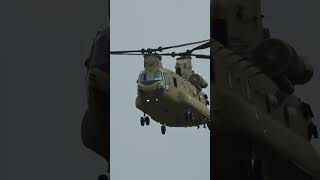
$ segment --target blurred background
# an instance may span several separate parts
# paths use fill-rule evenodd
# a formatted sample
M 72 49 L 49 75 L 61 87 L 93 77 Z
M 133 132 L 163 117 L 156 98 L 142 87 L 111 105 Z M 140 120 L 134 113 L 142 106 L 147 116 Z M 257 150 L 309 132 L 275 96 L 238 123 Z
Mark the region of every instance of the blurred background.
M 305 58 L 306 61 L 313 65 L 314 69 L 314 75 L 311 81 L 302 86 L 296 86 L 295 94 L 304 101 L 310 104 L 315 116 L 313 120 L 318 127 L 318 131 L 320 132 L 320 99 L 319 95 L 320 89 L 320 55 L 319 50 L 320 34 L 319 36 L 320 26 L 318 19 L 320 13 L 318 8 L 320 5 L 320 1 L 308 1 L 304 2 L 297 0 L 284 0 L 280 1 L 262 1 L 262 11 L 265 16 L 264 21 L 264 26 L 269 28 L 271 36 L 277 38 L 281 39 L 293 46 L 299 55 Z M 320 140 L 315 138 L 312 142 L 320 154 Z
M 5 51 L 7 53 L 8 67 L 8 127 L 7 147 L 8 153 L 7 178 L 11 180 L 28 179 L 65 180 L 63 179 L 80 180 L 96 179 L 99 174 L 106 172 L 106 164 L 104 160 L 94 153 L 84 147 L 81 141 L 80 128 L 83 115 L 87 106 L 84 62 L 89 52 L 92 39 L 100 27 L 107 24 L 108 9 L 106 0 L 89 1 L 79 0 L 64 1 L 60 0 L 33 0 L 29 1 L 12 1 L 8 2 L 9 7 L 4 10 L 7 14 L 4 21 L 7 25 L 3 27 L 2 31 Z

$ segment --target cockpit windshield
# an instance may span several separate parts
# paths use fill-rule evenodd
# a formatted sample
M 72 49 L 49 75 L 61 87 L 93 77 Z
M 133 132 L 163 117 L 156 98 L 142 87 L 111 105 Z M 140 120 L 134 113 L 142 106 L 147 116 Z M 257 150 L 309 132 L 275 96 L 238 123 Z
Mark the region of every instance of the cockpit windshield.
M 142 71 L 139 76 L 138 82 L 140 83 L 147 84 L 151 84 L 157 81 L 165 80 L 164 79 L 164 77 L 163 72 L 159 71 L 151 72 Z

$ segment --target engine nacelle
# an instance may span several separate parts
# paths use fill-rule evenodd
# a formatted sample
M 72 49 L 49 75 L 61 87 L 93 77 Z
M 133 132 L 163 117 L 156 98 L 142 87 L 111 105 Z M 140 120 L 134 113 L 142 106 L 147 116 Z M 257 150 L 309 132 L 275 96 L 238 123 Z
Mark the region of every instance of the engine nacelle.
M 281 76 L 286 76 L 290 80 L 292 84 L 303 84 L 307 82 L 312 78 L 313 74 L 313 70 L 312 66 L 308 65 L 303 59 L 298 56 L 294 48 L 288 44 L 280 40 L 276 39 L 267 39 L 257 46 L 253 53 L 252 62 L 266 74 L 272 78 L 277 78 Z
M 180 76 L 186 79 L 187 81 L 193 73 L 192 66 L 191 58 L 190 56 L 188 57 L 180 57 L 176 59 L 176 66 L 175 64 L 176 73 Z
M 197 74 L 194 74 L 190 76 L 189 81 L 194 85 L 201 88 L 205 88 L 209 85 L 208 84 L 201 76 Z
M 311 79 L 313 76 L 313 67 L 302 59 L 303 58 L 299 57 L 297 58 L 297 62 L 293 63 L 295 62 L 290 63 L 288 68 L 286 72 L 286 75 L 288 78 L 292 83 L 293 84 L 299 84 L 301 85 L 306 83 L 311 80 Z

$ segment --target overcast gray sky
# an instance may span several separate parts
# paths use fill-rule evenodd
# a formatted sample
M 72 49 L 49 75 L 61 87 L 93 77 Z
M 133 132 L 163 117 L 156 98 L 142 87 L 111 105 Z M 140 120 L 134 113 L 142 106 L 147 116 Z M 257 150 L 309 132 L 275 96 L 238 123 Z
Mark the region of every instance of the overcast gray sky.
M 133 179 L 147 180 L 180 179 L 188 180 L 201 179 L 209 179 L 210 175 L 210 145 L 209 130 L 201 128 L 199 130 L 195 127 L 191 128 L 172 128 L 168 127 L 166 135 L 162 135 L 160 129 L 160 125 L 154 121 L 147 127 L 140 127 L 140 117 L 144 114 L 135 107 L 135 100 L 137 93 L 136 81 L 139 73 L 143 68 L 143 57 L 123 56 L 116 57 L 112 56 L 111 59 L 111 155 L 111 176 L 112 180 Z M 156 0 L 113 0 L 111 4 L 111 50 L 138 49 L 152 47 L 164 46 L 209 39 L 210 28 L 209 24 L 210 0 L 197 1 L 165 0 L 160 1 Z M 209 60 L 196 60 L 192 62 L 194 69 L 208 80 L 210 77 Z M 164 66 L 174 70 L 175 59 L 168 57 L 163 57 Z M 176 49 L 182 51 L 192 47 Z M 209 87 L 205 92 L 209 95 Z M 209 51 L 201 51 L 204 53 L 209 54 Z

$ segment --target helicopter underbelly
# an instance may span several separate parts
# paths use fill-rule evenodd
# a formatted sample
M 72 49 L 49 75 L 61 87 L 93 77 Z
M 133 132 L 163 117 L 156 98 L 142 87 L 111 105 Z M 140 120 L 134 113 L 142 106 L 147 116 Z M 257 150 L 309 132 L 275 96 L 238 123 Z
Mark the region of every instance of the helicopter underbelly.
M 136 107 L 143 112 L 147 114 L 154 120 L 158 122 L 167 126 L 174 127 L 186 127 L 197 126 L 203 124 L 208 123 L 209 119 L 209 111 L 205 113 L 201 112 L 198 107 L 192 106 L 196 103 L 190 103 L 186 101 L 184 96 L 177 96 L 173 97 L 173 95 L 166 92 L 160 95 L 146 96 L 138 96 L 136 99 Z M 186 114 L 188 110 L 192 112 L 192 120 L 186 120 Z

